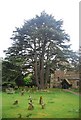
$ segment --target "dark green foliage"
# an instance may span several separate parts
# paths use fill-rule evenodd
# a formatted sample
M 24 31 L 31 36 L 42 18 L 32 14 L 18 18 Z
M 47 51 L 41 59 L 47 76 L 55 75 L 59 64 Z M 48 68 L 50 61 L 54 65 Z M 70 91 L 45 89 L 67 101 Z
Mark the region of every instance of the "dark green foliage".
M 32 72 L 33 78 L 37 86 L 42 89 L 46 87 L 50 79 L 50 68 L 53 68 L 54 70 L 59 69 L 65 70 L 66 64 L 62 64 L 63 62 L 68 64 L 69 64 L 68 53 L 70 46 L 71 45 L 67 45 L 66 42 L 69 42 L 70 38 L 68 34 L 66 34 L 62 27 L 63 25 L 63 21 L 61 20 L 57 20 L 51 15 L 49 15 L 43 11 L 40 16 L 36 16 L 36 17 L 28 21 L 25 21 L 22 27 L 20 28 L 16 28 L 15 32 L 14 30 L 13 33 L 12 38 L 13 42 L 12 46 L 8 48 L 9 49 L 5 51 L 6 55 L 7 55 L 5 59 L 6 59 L 16 66 L 18 66 L 21 72 L 21 76 L 26 74 Z M 67 55 L 66 53 L 67 50 Z
M 12 85 L 12 82 L 14 86 L 15 84 L 15 83 L 19 86 L 25 85 L 24 84 L 22 72 L 20 66 L 16 66 L 18 65 L 12 63 L 12 62 L 7 61 L 3 61 L 2 64 L 2 72 L 3 70 L 2 75 L 2 79 L 3 85 L 5 81 L 7 84 L 11 83 Z

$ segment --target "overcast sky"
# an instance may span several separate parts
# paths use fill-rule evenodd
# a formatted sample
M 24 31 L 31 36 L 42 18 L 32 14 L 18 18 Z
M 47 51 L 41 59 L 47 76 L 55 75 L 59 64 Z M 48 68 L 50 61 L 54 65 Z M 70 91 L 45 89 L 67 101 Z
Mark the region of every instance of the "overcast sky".
M 79 1 L 81 0 L 0 0 L 0 57 L 4 57 L 3 50 L 4 50 L 11 46 L 11 42 L 10 38 L 12 35 L 12 33 L 15 29 L 15 27 L 19 27 L 23 24 L 24 20 L 27 20 L 32 18 L 36 16 L 34 15 L 40 15 L 40 14 L 44 9 L 48 14 L 52 14 L 57 20 L 62 19 L 64 21 L 63 26 L 63 27 L 65 30 L 70 36 L 70 40 L 72 45 L 72 49 L 74 50 L 78 50 L 79 44 Z

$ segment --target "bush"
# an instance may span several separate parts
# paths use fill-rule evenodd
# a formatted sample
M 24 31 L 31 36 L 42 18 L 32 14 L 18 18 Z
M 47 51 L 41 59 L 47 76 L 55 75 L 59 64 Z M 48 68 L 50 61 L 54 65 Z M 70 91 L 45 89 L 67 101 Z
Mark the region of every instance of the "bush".
M 29 85 L 32 81 L 32 74 L 28 74 L 30 75 L 24 77 L 24 81 L 26 85 Z

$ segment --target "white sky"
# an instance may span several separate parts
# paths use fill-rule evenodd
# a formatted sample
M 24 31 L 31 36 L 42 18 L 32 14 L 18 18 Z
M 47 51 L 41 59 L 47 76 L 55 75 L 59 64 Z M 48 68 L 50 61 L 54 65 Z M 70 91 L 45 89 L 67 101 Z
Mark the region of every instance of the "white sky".
M 0 43 L 0 57 L 4 57 L 4 55 L 3 50 L 4 50 L 11 46 L 11 42 L 10 38 L 12 35 L 12 33 L 15 29 L 15 27 L 19 27 L 23 24 L 24 20 L 27 20 L 32 18 L 36 16 L 34 15 L 39 15 L 44 9 L 48 14 L 52 14 L 55 18 L 55 19 L 60 20 L 58 19 L 63 19 L 64 22 L 63 27 L 65 30 L 70 36 L 70 40 L 72 45 L 72 49 L 74 50 L 78 50 L 79 44 L 79 0 L 0 0 Z

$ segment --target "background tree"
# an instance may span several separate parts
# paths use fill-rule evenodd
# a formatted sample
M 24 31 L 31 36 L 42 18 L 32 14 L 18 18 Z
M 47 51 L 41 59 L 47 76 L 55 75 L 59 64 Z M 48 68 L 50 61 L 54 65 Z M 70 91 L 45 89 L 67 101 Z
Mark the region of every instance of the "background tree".
M 15 82 L 18 86 L 23 86 L 24 84 L 23 80 L 23 76 L 20 66 L 17 66 L 15 65 L 11 62 L 7 61 L 3 61 L 2 64 L 2 72 L 3 70 L 2 74 L 2 78 L 3 84 L 5 83 L 9 84 L 7 83 L 13 83 L 15 86 Z

